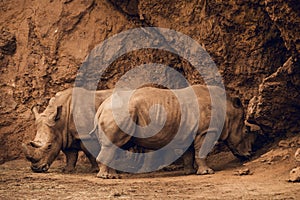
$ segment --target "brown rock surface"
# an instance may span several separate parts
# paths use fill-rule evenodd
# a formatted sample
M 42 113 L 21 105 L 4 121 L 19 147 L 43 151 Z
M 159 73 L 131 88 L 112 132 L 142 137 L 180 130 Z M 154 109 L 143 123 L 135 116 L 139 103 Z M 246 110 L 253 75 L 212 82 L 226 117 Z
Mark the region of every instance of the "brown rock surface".
M 295 156 L 296 161 L 300 162 L 300 148 L 298 148 L 295 153 L 294 158 Z
M 212 57 L 224 79 L 225 86 L 229 91 L 242 97 L 243 102 L 246 106 L 252 98 L 248 110 L 248 118 L 262 127 L 264 132 L 268 136 L 276 136 L 288 132 L 296 133 L 300 132 L 299 71 L 299 6 L 295 0 L 279 1 L 265 0 L 234 1 L 198 0 L 181 1 L 133 0 L 121 1 L 117 0 L 103 1 L 60 1 L 56 0 L 46 1 L 21 1 L 13 0 L 8 2 L 0 1 L 0 33 L 0 96 L 1 100 L 0 109 L 1 116 L 0 123 L 0 162 L 20 157 L 20 142 L 32 138 L 35 132 L 34 123 L 29 110 L 32 105 L 38 103 L 44 108 L 50 98 L 57 92 L 66 88 L 72 87 L 78 70 L 85 58 L 96 45 L 113 35 L 132 28 L 144 26 L 156 26 L 173 29 L 188 35 L 204 47 Z M 130 69 L 143 63 L 154 62 L 165 64 L 170 66 L 181 72 L 192 84 L 202 82 L 201 78 L 186 61 L 170 53 L 151 50 L 143 50 L 139 52 L 131 52 L 117 59 L 107 70 L 97 88 L 112 88 L 117 80 Z M 92 80 L 94 72 L 89 72 Z M 125 37 L 121 42 L 127 42 Z

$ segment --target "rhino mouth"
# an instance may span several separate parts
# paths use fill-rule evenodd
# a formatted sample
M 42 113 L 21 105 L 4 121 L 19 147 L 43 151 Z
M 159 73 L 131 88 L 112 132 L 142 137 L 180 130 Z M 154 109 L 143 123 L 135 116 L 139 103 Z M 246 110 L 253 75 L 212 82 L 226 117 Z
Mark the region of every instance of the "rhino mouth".
M 42 173 L 43 172 L 47 172 L 50 166 L 48 165 L 50 164 L 44 164 L 40 166 L 38 166 L 32 165 L 31 168 L 33 172 Z
M 234 156 L 238 158 L 240 161 L 244 162 L 245 161 L 249 161 L 252 155 L 251 154 L 251 153 L 243 155 L 239 154 L 235 154 L 234 152 Z

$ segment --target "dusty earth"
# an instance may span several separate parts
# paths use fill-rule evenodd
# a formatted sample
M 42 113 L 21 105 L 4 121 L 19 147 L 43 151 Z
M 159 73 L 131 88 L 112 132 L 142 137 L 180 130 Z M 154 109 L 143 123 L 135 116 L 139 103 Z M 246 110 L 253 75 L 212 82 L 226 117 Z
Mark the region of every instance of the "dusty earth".
M 299 199 L 300 193 L 300 183 L 294 183 L 288 182 L 289 175 L 289 171 L 293 168 L 298 165 L 293 157 L 297 147 L 277 147 L 255 156 L 251 161 L 245 163 L 241 163 L 229 152 L 221 152 L 215 155 L 210 156 L 209 161 L 210 165 L 216 170 L 216 174 L 203 176 L 191 175 L 183 175 L 182 167 L 179 165 L 174 165 L 165 169 L 156 172 L 144 174 L 122 174 L 122 179 L 103 180 L 95 177 L 97 174 L 89 173 L 89 164 L 82 161 L 77 165 L 75 173 L 69 174 L 65 174 L 61 172 L 64 165 L 63 159 L 59 159 L 55 161 L 47 173 L 35 173 L 31 172 L 29 163 L 21 159 L 8 162 L 0 166 L 0 199 Z M 249 169 L 250 173 L 246 173 Z
M 34 0 L 16 0 L 6 1 L 0 0 L 0 147 L 0 163 L 19 158 L 21 154 L 21 142 L 34 138 L 35 130 L 33 118 L 29 109 L 34 105 L 39 104 L 42 110 L 48 105 L 48 101 L 58 92 L 74 86 L 74 82 L 78 71 L 87 56 L 99 44 L 117 34 L 134 28 L 147 27 L 159 27 L 166 28 L 186 34 L 206 49 L 216 64 L 223 78 L 227 91 L 241 98 L 245 107 L 245 111 L 249 119 L 262 127 L 265 135 L 275 138 L 290 133 L 296 134 L 300 132 L 300 33 L 300 5 L 298 0 L 257 0 L 239 1 L 217 0 L 191 0 L 187 1 L 177 0 L 172 1 L 164 0 L 105 0 L 101 1 L 91 0 L 78 1 L 68 0 L 50 0 L 46 1 Z M 180 56 L 160 51 L 133 51 L 115 60 L 98 83 L 98 89 L 113 88 L 116 82 L 127 72 L 137 66 L 147 63 L 157 63 L 169 66 L 180 72 L 192 84 L 201 83 L 201 77 L 193 67 L 186 61 L 182 60 Z M 94 82 L 97 70 L 87 70 L 85 82 Z M 128 40 L 126 36 L 120 41 L 120 45 L 127 44 Z M 177 79 L 173 77 L 163 77 L 172 82 Z
M 291 134 L 300 134 L 300 25 L 300 9 L 298 0 L 260 0 L 238 1 L 216 0 L 209 1 L 203 0 L 176 1 L 148 0 L 107 0 L 103 1 L 87 0 L 83 1 L 63 0 L 40 1 L 36 0 L 16 0 L 6 1 L 0 0 L 0 160 L 0 185 L 0 199 L 105 199 L 109 198 L 124 199 L 289 199 L 300 199 L 300 183 L 288 183 L 290 169 L 300 165 L 293 157 L 295 150 L 300 147 L 300 141 L 292 147 L 283 142 L 280 147 L 276 144 L 260 153 L 249 162 L 242 164 L 229 153 L 220 153 L 210 157 L 210 164 L 217 172 L 213 175 L 201 176 L 191 175 L 186 177 L 178 167 L 153 173 L 136 175 L 122 174 L 123 179 L 115 180 L 103 180 L 88 172 L 89 164 L 82 162 L 77 165 L 77 171 L 71 175 L 60 172 L 64 165 L 63 159 L 57 160 L 46 174 L 38 174 L 30 171 L 30 164 L 22 158 L 20 144 L 34 137 L 35 131 L 33 117 L 29 109 L 36 103 L 45 108 L 50 98 L 63 89 L 73 87 L 77 72 L 85 58 L 95 46 L 114 35 L 133 28 L 146 27 L 164 27 L 186 34 L 203 46 L 212 57 L 221 73 L 228 91 L 242 98 L 249 119 L 262 127 L 264 136 L 274 139 Z M 189 65 L 174 55 L 165 55 L 158 51 L 147 54 L 142 51 L 120 57 L 107 71 L 99 85 L 99 89 L 112 88 L 122 75 L 134 67 L 144 63 L 159 63 L 167 65 L 179 71 L 193 84 L 198 83 L 199 77 Z M 236 175 L 237 171 L 249 169 L 251 174 L 242 176 Z M 94 71 L 88 71 L 89 78 L 93 81 Z M 127 43 L 126 37 L 120 43 Z

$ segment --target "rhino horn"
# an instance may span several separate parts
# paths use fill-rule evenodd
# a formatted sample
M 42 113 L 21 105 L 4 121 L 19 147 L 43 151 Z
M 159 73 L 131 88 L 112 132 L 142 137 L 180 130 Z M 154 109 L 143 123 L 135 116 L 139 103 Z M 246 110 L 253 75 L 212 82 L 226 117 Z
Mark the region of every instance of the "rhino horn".
M 37 150 L 36 147 L 33 147 L 30 141 L 28 144 L 26 144 L 22 143 L 22 150 L 28 160 L 32 162 L 37 162 L 41 159 L 37 151 L 35 150 Z
M 32 114 L 33 113 L 36 120 L 39 118 L 40 118 L 40 116 L 39 111 L 38 113 L 39 107 L 37 106 L 33 106 L 31 110 L 32 110 Z
M 244 122 L 246 126 L 248 126 L 249 127 L 251 132 L 260 131 L 261 129 L 258 125 L 250 123 L 246 120 L 244 121 L 246 122 Z
M 42 144 L 39 143 L 34 141 L 30 141 L 29 144 L 31 147 L 38 148 L 42 147 Z

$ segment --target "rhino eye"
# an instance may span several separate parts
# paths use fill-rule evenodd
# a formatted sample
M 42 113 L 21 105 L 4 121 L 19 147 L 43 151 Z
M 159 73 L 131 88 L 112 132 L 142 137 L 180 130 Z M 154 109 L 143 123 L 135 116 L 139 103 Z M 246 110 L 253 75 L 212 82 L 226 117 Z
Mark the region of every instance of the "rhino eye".
M 246 126 L 246 131 L 245 131 L 247 134 L 250 133 L 250 127 L 248 126 Z
M 48 151 L 50 148 L 51 150 L 52 144 L 48 144 L 47 147 Z

